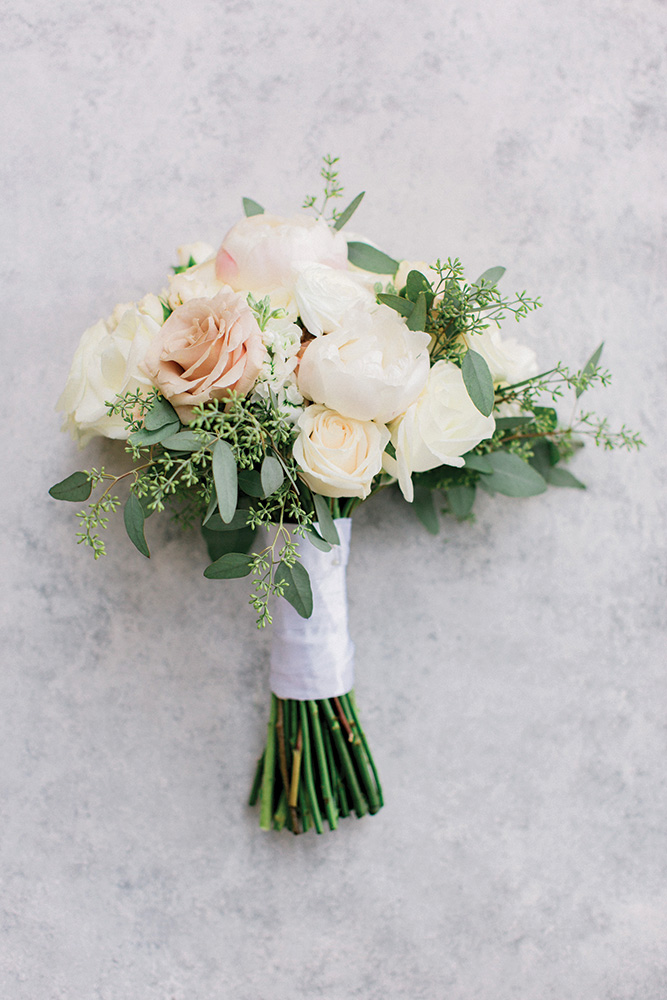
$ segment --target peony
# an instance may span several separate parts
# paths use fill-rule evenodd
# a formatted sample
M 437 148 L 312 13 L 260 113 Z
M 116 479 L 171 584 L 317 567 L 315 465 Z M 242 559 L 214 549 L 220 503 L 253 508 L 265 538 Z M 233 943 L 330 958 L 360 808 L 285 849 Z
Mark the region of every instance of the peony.
M 383 425 L 370 421 L 363 421 L 346 417 L 317 403 L 307 407 L 297 422 L 300 432 L 293 446 L 294 457 L 302 471 L 302 478 L 313 491 L 328 497 L 357 497 L 364 499 L 369 495 L 373 478 L 381 471 L 383 451 L 389 440 L 389 430 Z
M 413 501 L 412 473 L 426 471 L 441 465 L 464 466 L 463 456 L 483 440 L 491 437 L 496 429 L 493 416 L 485 417 L 474 405 L 467 392 L 460 369 L 451 362 L 439 361 L 431 368 L 427 383 L 417 400 L 390 427 L 396 458 L 384 454 L 384 467 L 389 474 L 398 478 L 400 488 L 406 500 Z
M 344 314 L 351 308 L 358 307 L 371 311 L 376 303 L 376 296 L 354 272 L 341 270 L 318 263 L 309 263 L 298 267 L 294 293 L 300 317 L 308 331 L 315 336 L 332 332 L 340 326 Z
M 261 332 L 254 315 L 242 296 L 227 288 L 211 299 L 193 299 L 174 310 L 152 341 L 144 359 L 143 367 L 154 383 L 175 408 L 184 422 L 191 418 L 193 406 L 214 399 L 224 399 L 232 389 L 244 396 L 252 389 L 263 364 L 266 354 Z
M 151 388 L 151 382 L 139 366 L 153 338 L 161 328 L 154 318 L 133 304 L 116 308 L 108 321 L 101 320 L 85 331 L 76 350 L 64 390 L 56 407 L 66 415 L 63 429 L 67 429 L 82 446 L 93 437 L 99 435 L 114 439 L 127 439 L 129 432 L 121 415 L 108 416 L 107 403 L 129 391 L 136 391 L 141 387 Z M 152 297 L 146 297 L 147 308 L 152 308 Z
M 404 319 L 387 306 L 380 305 L 371 313 L 358 309 L 350 310 L 341 320 L 340 329 L 309 342 L 299 366 L 298 385 L 304 396 L 357 420 L 374 420 L 387 423 L 405 410 L 417 397 L 425 384 L 429 372 L 428 333 L 409 331 Z
M 481 355 L 485 360 L 490 370 L 495 386 L 515 384 L 536 375 L 538 371 L 536 356 L 532 348 L 519 342 L 514 338 L 503 339 L 497 329 L 490 328 L 480 333 L 463 335 L 467 346 Z
M 216 276 L 235 290 L 251 291 L 258 295 L 265 295 L 277 289 L 292 290 L 296 279 L 295 266 L 311 263 L 319 263 L 343 270 L 347 268 L 347 244 L 344 236 L 330 229 L 324 220 L 304 216 L 284 218 L 267 214 L 262 214 L 246 218 L 237 223 L 226 235 L 216 257 Z

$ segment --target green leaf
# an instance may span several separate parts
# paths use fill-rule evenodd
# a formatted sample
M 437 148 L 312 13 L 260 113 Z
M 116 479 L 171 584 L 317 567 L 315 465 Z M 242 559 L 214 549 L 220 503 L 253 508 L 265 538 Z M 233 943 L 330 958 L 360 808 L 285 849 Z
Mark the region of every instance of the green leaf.
M 87 473 L 83 471 L 78 471 L 73 473 L 65 479 L 54 485 L 48 491 L 50 496 L 58 500 L 74 502 L 80 502 L 88 499 L 92 491 L 92 483 Z
M 525 415 L 527 416 L 504 417 L 496 418 L 496 430 L 509 430 L 533 422 L 533 417 Z
M 262 487 L 260 474 L 254 470 L 239 470 L 238 475 L 238 486 L 246 495 L 257 498 L 264 498 L 264 492 Z
M 465 467 L 484 474 L 489 474 L 494 472 L 489 459 L 489 455 L 480 455 L 473 453 L 464 456 L 465 460 Z
M 213 448 L 212 459 L 212 468 L 214 483 L 218 500 L 218 505 L 220 516 L 225 523 L 230 523 L 234 515 L 237 506 L 238 496 L 237 467 L 233 452 L 229 444 L 219 439 Z
M 386 305 L 393 309 L 405 317 L 409 317 L 415 307 L 413 303 L 402 296 L 385 293 L 378 293 L 377 298 L 381 303 Z
M 334 230 L 338 231 L 347 223 L 354 213 L 363 199 L 365 192 L 362 192 L 353 199 L 353 200 L 337 218 L 333 226 Z
M 238 531 L 246 527 L 247 523 L 248 512 L 248 508 L 237 508 L 231 520 L 227 523 L 222 520 L 218 512 L 214 512 L 205 524 L 206 528 L 210 531 L 219 532 L 223 532 Z
M 544 440 L 531 443 L 533 454 L 529 460 L 530 464 L 546 479 L 549 471 L 559 460 L 560 456 L 557 447 L 551 442 Z
M 416 485 L 414 491 L 413 509 L 418 518 L 427 531 L 433 535 L 438 534 L 440 525 L 438 515 L 434 505 L 433 494 L 431 490 L 423 486 Z
M 586 485 L 579 480 L 565 468 L 558 466 L 550 468 L 547 472 L 545 477 L 548 483 L 554 486 L 581 489 L 586 489 Z
M 494 400 L 494 388 L 492 376 L 487 363 L 483 357 L 476 351 L 469 349 L 464 356 L 461 369 L 465 385 L 472 402 L 483 415 L 489 416 L 493 410 Z
M 395 274 L 399 266 L 399 262 L 374 247 L 362 242 L 349 242 L 348 247 L 348 259 L 352 264 L 369 272 L 383 274 Z
M 475 486 L 465 485 L 453 486 L 447 490 L 447 500 L 451 511 L 458 520 L 465 520 L 469 515 L 474 504 L 476 494 L 476 490 Z
M 289 567 L 285 562 L 280 562 L 276 570 L 274 579 L 275 583 L 285 583 L 286 585 L 283 595 L 302 618 L 310 618 L 313 608 L 313 599 L 309 576 L 302 563 L 298 562 Z
M 248 554 L 236 552 L 228 552 L 209 565 L 204 572 L 204 576 L 209 579 L 228 579 L 245 577 L 250 574 L 253 557 Z
M 144 417 L 144 429 L 151 431 L 156 430 L 168 424 L 180 423 L 179 417 L 172 405 L 162 396 L 158 396 L 151 405 Z
M 264 497 L 269 497 L 279 489 L 283 482 L 285 477 L 282 465 L 276 457 L 271 455 L 266 455 L 262 463 L 260 474 L 260 480 Z
M 181 426 L 178 420 L 174 423 L 165 425 L 155 430 L 140 429 L 129 436 L 129 442 L 138 447 L 146 447 L 163 441 L 170 437 L 175 436 Z
M 545 430 L 552 431 L 556 429 L 558 422 L 558 418 L 556 410 L 552 407 L 536 406 L 532 408 L 535 416 L 540 417 L 545 426 Z
M 477 287 L 486 286 L 487 288 L 496 285 L 505 273 L 506 268 L 501 266 L 496 266 L 486 270 L 473 284 Z
M 329 552 L 332 548 L 331 544 L 323 539 L 315 529 L 312 527 L 306 531 L 306 536 L 310 543 L 316 548 L 324 552 Z
M 604 340 L 589 359 L 584 368 L 582 373 L 584 377 L 590 376 L 597 366 L 604 346 Z M 576 398 L 579 398 L 585 390 L 585 387 L 580 387 L 575 392 Z
M 512 497 L 524 497 L 533 496 L 545 492 L 547 485 L 545 480 L 532 465 L 522 459 L 518 455 L 503 450 L 499 450 L 486 456 L 492 468 L 492 475 L 487 479 L 480 480 L 480 486 L 489 486 L 495 491 L 504 495 Z
M 213 515 L 217 510 L 218 502 L 217 495 L 214 488 L 211 493 L 211 497 L 204 517 L 202 523 L 205 526 Z
M 196 452 L 207 446 L 214 437 L 211 435 L 203 435 L 199 432 L 187 430 L 184 430 L 162 439 L 160 442 L 164 448 L 171 451 L 186 452 Z
M 340 539 L 331 514 L 328 501 L 321 494 L 312 493 L 317 521 L 320 533 L 323 538 L 332 545 L 340 545 Z
M 264 208 L 252 199 L 245 197 L 243 199 L 243 206 L 246 217 L 262 214 L 264 214 Z
M 430 283 L 423 273 L 417 270 L 411 270 L 407 277 L 405 289 L 405 294 L 408 299 L 416 303 L 421 293 L 432 293 L 432 291 Z
M 210 560 L 215 561 L 225 554 L 232 553 L 247 553 L 251 548 L 256 535 L 256 529 L 247 527 L 240 530 L 226 532 L 209 530 L 207 526 L 202 526 L 201 531 L 206 544 Z
M 407 326 L 410 331 L 421 331 L 425 330 L 427 313 L 427 304 L 425 292 L 420 292 L 413 310 L 407 320 Z
M 124 507 L 124 523 L 128 536 L 139 552 L 150 559 L 150 552 L 145 538 L 144 529 L 145 514 L 140 500 L 131 491 Z

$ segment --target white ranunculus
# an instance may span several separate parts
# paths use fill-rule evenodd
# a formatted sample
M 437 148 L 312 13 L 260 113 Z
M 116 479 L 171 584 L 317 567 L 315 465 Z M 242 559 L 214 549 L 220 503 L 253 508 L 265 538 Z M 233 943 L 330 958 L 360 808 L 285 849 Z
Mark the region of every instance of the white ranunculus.
M 226 235 L 216 256 L 216 276 L 237 291 L 251 291 L 257 296 L 273 293 L 277 288 L 292 293 L 296 278 L 295 267 L 308 263 L 320 263 L 338 269 L 347 270 L 347 244 L 344 235 L 332 230 L 324 220 L 302 215 L 284 218 L 268 214 L 262 214 L 248 217 L 240 221 Z
M 191 258 L 196 265 L 202 263 L 215 255 L 215 248 L 209 244 L 201 241 L 183 245 L 177 248 L 177 253 L 178 265 L 182 267 L 189 267 Z
M 515 384 L 536 375 L 538 371 L 536 355 L 532 348 L 512 338 L 503 339 L 497 329 L 489 328 L 481 333 L 467 334 L 463 338 L 467 346 L 481 355 L 487 363 L 495 386 Z
M 343 316 L 349 309 L 357 307 L 371 311 L 376 303 L 376 296 L 354 272 L 341 270 L 317 263 L 309 263 L 296 268 L 297 276 L 294 290 L 294 294 L 299 314 L 307 330 L 314 336 L 319 336 L 323 333 L 330 333 L 339 328 Z
M 426 471 L 441 465 L 464 466 L 463 456 L 483 440 L 491 437 L 496 429 L 493 416 L 485 417 L 474 405 L 467 392 L 460 369 L 449 361 L 439 361 L 431 368 L 427 383 L 419 397 L 390 427 L 392 443 L 396 452 L 396 459 L 384 454 L 384 467 L 389 474 L 397 477 L 403 494 L 408 502 L 413 500 L 412 473 Z
M 419 395 L 428 377 L 429 365 L 428 346 L 430 339 L 427 333 L 409 330 L 404 319 L 387 306 L 380 305 L 371 313 L 358 309 L 350 310 L 341 320 L 340 328 L 311 341 L 305 349 L 298 371 L 298 385 L 304 396 L 350 417 L 387 423 L 407 408 Z
M 307 407 L 298 420 L 300 433 L 293 446 L 293 454 L 301 470 L 303 479 L 314 492 L 331 497 L 357 497 L 364 499 L 369 495 L 374 477 L 381 471 L 383 451 L 389 440 L 389 431 L 384 425 L 371 421 L 361 421 L 346 417 L 319 404 L 314 404 Z
M 208 298 L 213 298 L 226 287 L 216 276 L 215 265 L 215 259 L 211 258 L 182 272 L 169 276 L 168 280 L 169 284 L 168 290 L 164 293 L 170 306 L 175 309 L 193 299 Z
M 65 388 L 57 404 L 57 409 L 65 413 L 63 429 L 67 429 L 81 446 L 96 435 L 117 439 L 126 439 L 129 435 L 121 415 L 108 416 L 106 403 L 115 400 L 116 396 L 143 387 L 150 391 L 152 382 L 139 368 L 151 341 L 160 328 L 160 324 L 134 306 L 127 307 L 116 324 L 113 313 L 110 322 L 99 321 L 84 332 L 75 354 Z

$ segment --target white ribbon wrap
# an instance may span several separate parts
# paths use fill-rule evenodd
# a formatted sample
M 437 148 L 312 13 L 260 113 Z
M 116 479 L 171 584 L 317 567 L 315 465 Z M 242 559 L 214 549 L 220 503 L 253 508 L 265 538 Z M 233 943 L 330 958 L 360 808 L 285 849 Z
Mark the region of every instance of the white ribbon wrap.
M 319 551 L 305 539 L 298 544 L 301 562 L 309 574 L 313 596 L 313 613 L 309 619 L 303 619 L 283 597 L 277 600 L 273 617 L 270 669 L 270 689 L 280 699 L 315 700 L 339 696 L 351 691 L 354 679 L 354 647 L 349 634 L 346 583 L 346 570 L 350 547 L 351 518 L 335 519 L 340 543 L 328 552 Z

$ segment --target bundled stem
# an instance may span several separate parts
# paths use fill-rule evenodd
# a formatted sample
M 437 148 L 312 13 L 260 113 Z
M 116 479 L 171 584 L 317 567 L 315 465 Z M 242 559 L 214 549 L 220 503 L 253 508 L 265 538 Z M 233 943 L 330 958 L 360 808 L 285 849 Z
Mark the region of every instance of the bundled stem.
M 264 830 L 289 828 L 295 834 L 313 827 L 318 834 L 324 832 L 324 818 L 332 831 L 337 828 L 339 817 L 349 816 L 352 810 L 359 817 L 377 812 L 384 802 L 376 768 L 366 737 L 361 727 L 353 692 L 336 698 L 305 701 L 278 698 L 272 694 L 266 746 L 258 762 L 249 800 L 251 806 L 260 801 L 260 827 Z

